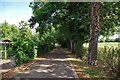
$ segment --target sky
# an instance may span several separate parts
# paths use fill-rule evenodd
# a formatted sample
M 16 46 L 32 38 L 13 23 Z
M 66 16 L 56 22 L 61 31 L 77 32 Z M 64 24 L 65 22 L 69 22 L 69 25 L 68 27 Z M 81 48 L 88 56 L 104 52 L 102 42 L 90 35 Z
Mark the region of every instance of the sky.
M 29 6 L 30 1 L 20 1 L 18 0 L 17 2 L 13 0 L 0 0 L 0 23 L 4 22 L 5 20 L 10 24 L 14 24 L 18 26 L 19 26 L 19 22 L 21 21 L 25 21 L 29 20 L 32 15 L 32 10 Z

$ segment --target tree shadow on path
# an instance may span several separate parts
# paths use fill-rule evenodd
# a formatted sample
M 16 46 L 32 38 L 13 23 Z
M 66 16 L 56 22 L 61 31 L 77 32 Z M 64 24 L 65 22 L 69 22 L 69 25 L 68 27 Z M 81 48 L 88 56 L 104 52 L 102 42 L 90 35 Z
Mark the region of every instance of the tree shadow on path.
M 27 68 L 25 71 L 17 72 L 16 78 L 22 78 L 27 79 L 29 80 L 33 78 L 40 79 L 44 78 L 45 80 L 45 78 L 48 79 L 46 78 L 52 79 L 56 79 L 54 78 L 59 79 L 57 78 L 66 79 L 72 79 L 76 80 L 74 79 L 78 78 L 72 66 L 71 67 L 71 62 L 70 64 L 69 59 L 68 61 L 66 55 L 63 50 L 64 49 L 59 48 L 61 49 L 55 49 L 52 51 L 48 53 L 46 53 L 46 57 L 41 57 L 43 58 L 38 57 L 36 62 Z

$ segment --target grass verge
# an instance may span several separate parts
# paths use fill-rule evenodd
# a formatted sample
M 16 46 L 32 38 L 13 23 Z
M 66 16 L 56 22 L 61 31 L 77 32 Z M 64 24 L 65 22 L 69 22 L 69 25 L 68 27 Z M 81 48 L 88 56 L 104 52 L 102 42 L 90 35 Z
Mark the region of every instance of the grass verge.
M 64 50 L 66 54 L 67 54 L 68 58 L 71 62 L 74 67 L 75 70 L 79 78 L 98 78 L 98 80 L 101 78 L 107 79 L 108 77 L 108 80 L 111 78 L 113 78 L 112 72 L 110 71 L 108 71 L 108 70 L 105 66 L 100 63 L 96 66 L 87 65 L 86 62 L 86 60 L 85 59 L 81 60 L 76 54 L 71 54 L 69 50 L 65 49 Z

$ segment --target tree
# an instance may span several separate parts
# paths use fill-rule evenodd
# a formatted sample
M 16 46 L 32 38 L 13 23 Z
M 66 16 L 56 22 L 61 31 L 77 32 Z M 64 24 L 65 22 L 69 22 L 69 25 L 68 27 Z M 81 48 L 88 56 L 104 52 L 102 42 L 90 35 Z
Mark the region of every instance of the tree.
M 22 21 L 18 24 L 20 24 L 19 28 L 20 26 L 20 32 L 19 36 L 23 37 L 24 39 L 28 39 L 32 37 L 32 32 L 31 28 L 30 28 L 28 23 L 23 21 Z
M 6 38 L 9 37 L 10 33 L 11 34 L 10 30 L 11 30 L 10 26 L 6 21 L 1 25 L 1 29 L 2 35 L 1 33 L 2 38 Z
M 98 51 L 97 53 L 98 49 L 98 38 L 100 26 L 99 22 L 100 14 L 100 3 L 98 2 L 95 2 L 91 3 L 91 9 L 92 7 L 91 16 L 91 27 L 90 25 L 91 31 L 90 33 L 91 37 L 89 43 L 89 51 L 88 60 L 88 64 L 92 65 L 96 65 L 97 55 Z
M 19 32 L 19 28 L 16 26 L 12 24 L 13 25 L 8 24 L 6 21 L 0 25 L 0 34 L 1 32 L 0 37 L 2 39 L 8 39 L 12 40 L 18 36 Z
M 90 26 L 91 30 L 91 36 L 89 42 L 89 49 L 88 62 L 87 60 L 88 64 L 92 65 L 96 65 L 98 50 L 98 36 L 101 35 L 105 36 L 107 38 L 112 35 L 114 35 L 117 31 L 116 27 L 120 26 L 119 25 L 120 20 L 118 18 L 120 15 L 119 16 L 120 9 L 118 9 L 119 5 L 119 3 L 105 3 L 95 2 L 91 4 L 91 9 L 92 7 L 91 14 L 91 28 Z M 101 8 L 101 6 L 102 7 L 102 11 Z M 101 13 L 100 12 L 101 9 Z
M 37 23 L 40 25 L 37 27 L 37 31 L 41 34 L 39 35 L 45 35 L 43 34 L 47 32 L 52 28 L 50 27 L 54 27 L 57 33 L 58 34 L 56 38 L 59 43 L 65 46 L 70 49 L 72 53 L 77 52 L 81 53 L 81 49 L 83 45 L 83 43 L 88 42 L 88 38 L 91 37 L 90 41 L 90 45 L 89 52 L 90 52 L 88 59 L 88 63 L 93 64 L 95 64 L 95 62 L 97 58 L 97 48 L 98 38 L 100 35 L 107 36 L 107 35 L 109 36 L 115 34 L 116 31 L 115 26 L 119 25 L 118 24 L 119 18 L 118 20 L 119 7 L 118 3 L 101 3 L 100 5 L 96 2 L 97 6 L 93 5 L 95 8 L 95 13 L 92 14 L 92 19 L 89 16 L 91 11 L 90 8 L 91 8 L 90 3 L 72 3 L 68 2 L 64 3 L 58 3 L 50 2 L 52 3 L 40 2 L 32 2 L 30 5 L 33 11 L 33 15 L 30 19 L 29 22 L 30 20 L 31 27 L 35 27 L 33 26 Z M 100 15 L 99 9 L 101 4 L 102 11 Z M 90 33 L 90 24 L 91 24 L 91 32 L 91 36 Z M 107 17 L 109 13 L 109 20 Z M 92 47 L 95 49 L 93 51 L 92 48 Z M 105 26 L 108 24 L 109 24 L 109 26 Z M 92 52 L 92 58 L 91 56 L 90 58 L 91 54 Z M 112 12 L 110 14 L 109 10 L 110 11 Z M 92 20 L 92 24 L 90 22 Z M 114 9 L 115 7 L 116 11 Z M 94 45 L 94 47 L 92 46 L 93 45 Z M 93 62 L 90 61 L 92 60 Z M 99 21 L 100 19 L 100 23 Z M 110 6 L 110 9 L 109 8 Z M 112 14 L 113 13 L 115 14 Z M 95 14 L 97 15 L 94 15 Z M 102 27 L 99 27 L 100 26 Z
M 50 25 L 52 24 L 55 29 L 56 29 L 58 33 L 61 33 L 56 37 L 60 39 L 57 39 L 59 43 L 63 42 L 63 44 L 67 44 L 70 49 L 72 53 L 76 52 L 75 49 L 75 44 L 77 44 L 76 42 L 82 41 L 80 42 L 83 43 L 79 45 L 83 46 L 81 45 L 88 39 L 89 35 L 89 22 L 86 21 L 89 20 L 89 8 L 89 3 L 68 3 L 70 2 L 66 3 L 43 3 L 43 6 L 39 8 L 38 5 L 42 3 L 35 3 L 37 2 L 31 4 L 33 5 L 31 6 L 33 10 L 34 15 L 31 17 L 30 21 L 31 25 L 34 25 L 35 23 L 39 23 L 39 27 L 37 28 L 37 31 L 41 32 L 39 33 L 42 34 L 46 32 L 50 29 Z M 88 8 L 86 8 L 87 6 Z M 81 33 L 83 34 L 80 34 Z M 63 41 L 60 41 L 61 40 Z

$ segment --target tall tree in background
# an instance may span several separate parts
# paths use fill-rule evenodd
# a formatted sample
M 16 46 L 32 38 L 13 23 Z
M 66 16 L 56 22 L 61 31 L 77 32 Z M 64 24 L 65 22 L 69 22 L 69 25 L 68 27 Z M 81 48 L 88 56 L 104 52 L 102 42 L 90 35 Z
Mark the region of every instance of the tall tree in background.
M 89 51 L 88 60 L 88 64 L 92 65 L 96 65 L 97 56 L 98 50 L 98 36 L 100 27 L 99 23 L 100 11 L 100 3 L 98 2 L 95 2 L 91 3 L 91 9 L 92 7 L 91 16 L 91 22 L 90 31 L 91 29 L 90 33 L 91 37 L 89 43 Z
M 13 40 L 15 37 L 16 39 L 19 34 L 19 29 L 16 25 L 12 24 L 12 25 L 5 21 L 4 22 L 0 24 L 0 39 L 2 40 L 6 39 Z
M 119 6 L 120 8 L 120 3 L 118 2 L 103 3 L 97 2 L 93 2 L 95 3 L 91 3 L 91 18 L 90 37 L 91 35 L 89 42 L 89 48 L 88 61 L 87 59 L 88 64 L 93 65 L 95 65 L 97 60 L 98 42 L 98 36 L 102 35 L 102 36 L 106 37 L 114 35 L 114 34 L 119 31 L 117 31 L 117 27 L 119 27 L 120 26 L 119 22 L 120 22 L 119 16 L 120 18 L 120 10 Z M 102 8 L 101 10 L 99 9 Z

